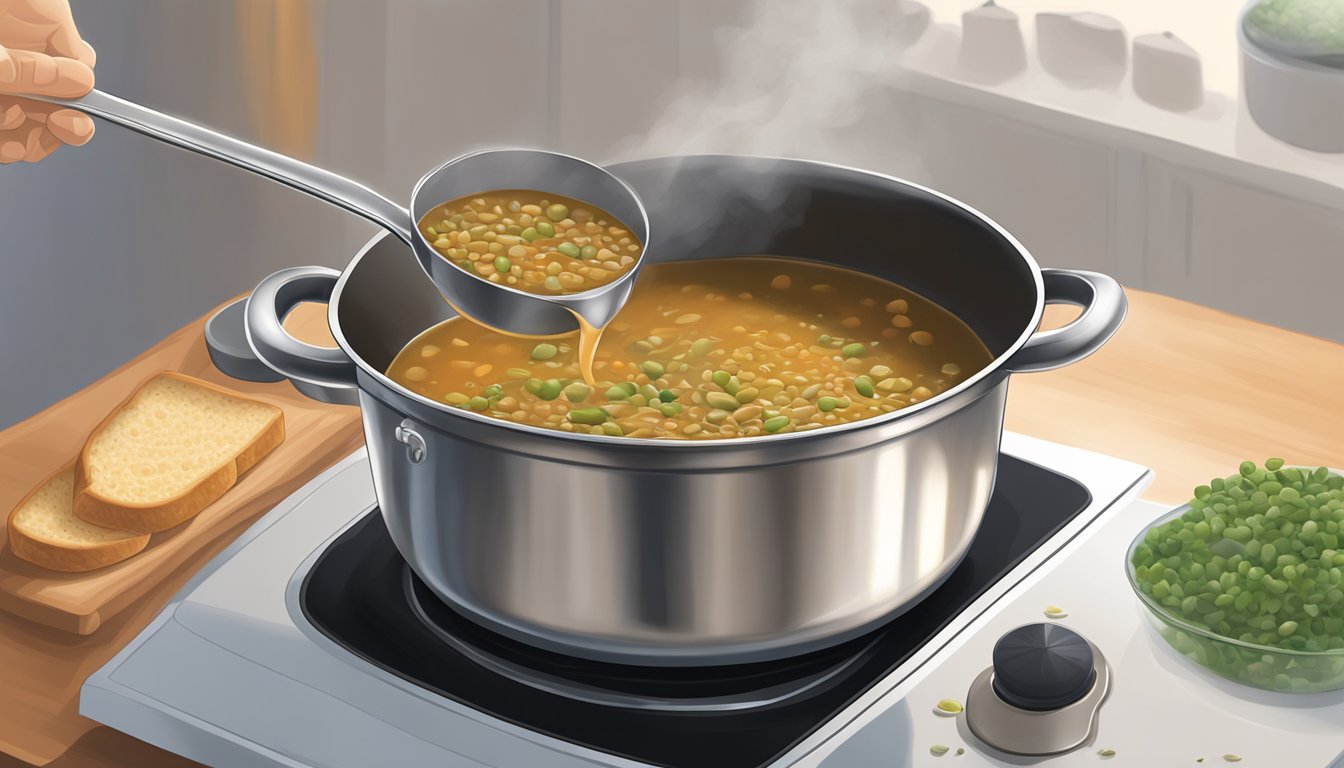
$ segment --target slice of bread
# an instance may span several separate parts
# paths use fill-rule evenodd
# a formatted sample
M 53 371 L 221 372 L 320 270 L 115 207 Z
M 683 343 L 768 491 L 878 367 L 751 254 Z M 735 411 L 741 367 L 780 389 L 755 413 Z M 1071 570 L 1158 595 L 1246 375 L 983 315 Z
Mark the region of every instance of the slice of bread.
M 11 549 L 19 558 L 53 570 L 72 572 L 93 570 L 127 559 L 144 549 L 150 540 L 150 535 L 105 528 L 88 523 L 73 514 L 74 467 L 72 463 L 35 488 L 9 515 L 7 529 Z
M 284 440 L 283 414 L 280 408 L 182 374 L 167 371 L 150 379 L 92 432 L 76 462 L 73 511 L 79 518 L 96 525 L 143 533 L 164 531 L 188 520 L 225 493 L 239 477 Z

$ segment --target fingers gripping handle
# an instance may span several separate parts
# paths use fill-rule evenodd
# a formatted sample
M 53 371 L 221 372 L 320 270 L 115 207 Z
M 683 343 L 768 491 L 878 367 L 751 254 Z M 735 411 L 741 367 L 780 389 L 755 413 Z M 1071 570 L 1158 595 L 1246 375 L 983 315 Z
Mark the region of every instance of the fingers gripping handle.
M 248 300 L 245 312 L 248 345 L 263 363 L 291 380 L 296 388 L 308 396 L 326 402 L 348 404 L 357 403 L 356 366 L 343 350 L 310 345 L 293 337 L 283 326 L 283 320 L 294 307 L 306 301 L 325 302 L 329 300 L 340 273 L 324 267 L 300 267 L 282 270 L 269 276 L 258 285 Z
M 1042 274 L 1046 304 L 1067 303 L 1083 307 L 1082 313 L 1068 325 L 1057 329 L 1036 332 L 1006 364 L 1007 369 L 1014 372 L 1029 372 L 1055 369 L 1081 360 L 1096 351 L 1119 329 L 1127 314 L 1127 300 L 1119 283 L 1107 275 L 1086 271 L 1043 269 Z

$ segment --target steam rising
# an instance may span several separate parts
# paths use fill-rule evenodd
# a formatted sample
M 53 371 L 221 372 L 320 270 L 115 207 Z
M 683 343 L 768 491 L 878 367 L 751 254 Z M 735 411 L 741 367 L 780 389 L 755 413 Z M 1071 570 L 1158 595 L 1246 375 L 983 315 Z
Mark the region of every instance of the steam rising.
M 902 76 L 898 59 L 928 24 L 927 8 L 909 0 L 754 0 L 745 10 L 743 26 L 711 29 L 721 67 L 714 79 L 681 81 L 650 129 L 616 149 L 614 160 L 711 154 L 740 154 L 825 161 L 914 177 L 920 162 L 904 137 L 908 130 L 901 119 L 894 86 Z M 712 256 L 701 247 L 713 236 L 717 251 L 745 253 L 770 252 L 772 241 L 735 240 L 736 236 L 771 237 L 770 231 L 782 232 L 800 219 L 809 199 L 798 187 L 771 173 L 745 182 L 736 178 L 724 187 L 727 200 L 712 188 L 686 189 L 674 173 L 665 189 L 642 189 L 645 198 L 676 201 L 662 210 L 676 212 L 676 226 L 664 218 L 652 227 L 658 237 L 676 236 L 660 244 L 664 257 Z M 763 219 L 774 223 L 773 227 L 758 226 Z
M 899 57 L 928 21 L 922 5 L 902 0 L 756 0 L 746 10 L 743 27 L 711 29 L 723 68 L 714 81 L 680 82 L 666 109 L 645 135 L 617 150 L 618 159 L 670 155 L 732 153 L 815 159 L 844 164 L 870 166 L 876 161 L 889 163 L 903 155 L 891 89 L 900 77 Z

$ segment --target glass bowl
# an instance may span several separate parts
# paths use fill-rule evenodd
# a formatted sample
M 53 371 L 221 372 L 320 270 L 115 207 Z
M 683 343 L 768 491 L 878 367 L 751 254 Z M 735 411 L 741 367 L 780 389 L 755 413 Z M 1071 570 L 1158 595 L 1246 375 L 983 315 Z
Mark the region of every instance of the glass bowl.
M 1344 689 L 1344 649 L 1305 651 L 1261 645 L 1223 636 L 1210 629 L 1192 624 L 1173 614 L 1140 588 L 1133 564 L 1134 552 L 1149 530 L 1178 518 L 1191 508 L 1183 505 L 1145 527 L 1126 548 L 1125 571 L 1131 588 L 1145 608 L 1144 614 L 1156 632 L 1176 651 L 1216 674 L 1233 681 L 1265 690 L 1300 693 L 1319 692 Z

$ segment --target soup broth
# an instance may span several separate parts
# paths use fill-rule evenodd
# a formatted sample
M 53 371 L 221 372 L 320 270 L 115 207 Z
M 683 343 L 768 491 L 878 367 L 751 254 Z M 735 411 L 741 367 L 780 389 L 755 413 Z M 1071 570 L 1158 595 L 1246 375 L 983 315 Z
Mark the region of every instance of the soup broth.
M 503 190 L 468 196 L 437 205 L 419 221 L 420 231 L 440 255 L 459 267 L 492 281 L 534 294 L 559 295 L 583 292 L 611 283 L 634 266 L 644 245 L 624 224 L 600 208 L 567 197 L 530 190 Z
M 715 439 L 806 431 L 882 415 L 928 399 L 959 384 L 991 362 L 989 350 L 963 322 L 934 303 L 893 283 L 854 271 L 811 262 L 771 257 L 730 258 L 646 265 L 622 311 L 604 330 L 593 361 L 594 384 L 585 383 L 580 371 L 577 333 L 540 340 L 506 336 L 456 317 L 423 332 L 398 354 L 386 373 L 392 380 L 427 398 L 516 423 L 571 432 L 664 439 Z

